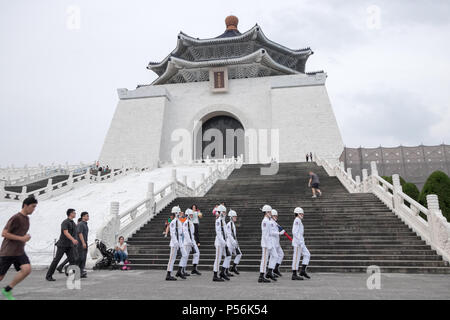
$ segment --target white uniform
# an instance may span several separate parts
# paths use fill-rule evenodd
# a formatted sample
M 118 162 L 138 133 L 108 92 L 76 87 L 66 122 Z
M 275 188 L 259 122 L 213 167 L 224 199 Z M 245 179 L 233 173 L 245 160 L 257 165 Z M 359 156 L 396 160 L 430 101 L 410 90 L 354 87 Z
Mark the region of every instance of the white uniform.
M 195 231 L 195 227 L 193 222 L 188 219 L 189 239 L 191 243 L 191 245 L 188 249 L 188 255 L 192 249 L 193 251 L 193 265 L 198 265 L 199 261 L 200 253 L 199 249 L 195 240 L 195 235 L 194 237 Z
M 180 250 L 182 257 L 180 260 L 179 266 L 182 267 L 183 256 L 185 258 L 187 257 L 187 253 L 184 248 L 183 241 L 183 232 L 182 223 L 176 218 L 170 222 L 170 234 L 171 238 L 170 245 L 171 250 L 168 264 L 167 271 L 172 272 L 174 264 L 176 259 L 177 251 Z
M 274 246 L 272 236 L 273 238 L 273 231 L 271 221 L 272 220 L 265 216 L 261 224 L 261 228 L 262 234 L 261 239 L 262 255 L 260 267 L 260 273 L 265 273 L 268 259 L 270 256 L 269 265 L 269 269 L 274 269 L 276 264 L 278 260 L 278 256 Z M 278 235 L 278 231 L 276 234 Z
M 226 257 L 223 265 L 226 269 L 230 267 L 231 258 L 232 258 L 231 254 L 235 255 L 234 263 L 239 264 L 242 254 L 239 248 L 238 249 L 238 244 L 236 236 L 236 230 L 234 222 L 231 219 L 226 225 L 226 240 L 227 246 L 230 251 L 230 256 Z M 238 254 L 236 253 L 239 252 Z
M 182 234 L 181 236 L 183 245 L 181 246 L 183 247 L 186 254 L 184 256 L 182 252 L 182 257 L 180 261 L 180 264 L 184 269 L 187 265 L 187 263 L 189 256 L 190 251 L 192 247 L 192 242 L 190 238 L 189 219 L 185 218 L 187 219 L 183 222 L 180 221 L 180 222 L 182 226 Z
M 284 257 L 284 253 L 280 245 L 280 236 L 283 232 L 279 230 L 277 222 L 271 218 L 270 223 L 271 221 L 272 235 L 273 245 L 276 251 L 278 258 L 276 262 L 276 263 L 281 265 Z
M 226 241 L 223 234 L 222 229 L 221 223 L 222 219 L 223 218 L 219 217 L 215 219 L 215 224 L 216 236 L 215 241 L 216 255 L 214 264 L 213 269 L 214 273 L 219 271 L 220 262 L 223 254 L 224 254 L 226 243 Z
M 299 262 L 302 255 L 303 256 L 302 265 L 308 265 L 310 260 L 310 253 L 305 245 L 304 238 L 304 227 L 300 218 L 296 217 L 293 224 L 292 233 L 293 237 L 292 244 L 294 250 L 293 255 L 292 270 L 298 270 L 299 266 Z

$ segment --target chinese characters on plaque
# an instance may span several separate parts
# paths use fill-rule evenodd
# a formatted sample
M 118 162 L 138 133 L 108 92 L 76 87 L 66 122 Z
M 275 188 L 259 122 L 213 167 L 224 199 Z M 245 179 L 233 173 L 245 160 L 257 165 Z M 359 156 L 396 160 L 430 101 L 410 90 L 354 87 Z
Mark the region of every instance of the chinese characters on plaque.
M 216 68 L 214 69 L 210 69 L 210 83 L 211 91 L 214 92 L 227 92 L 228 90 L 228 73 L 226 68 Z

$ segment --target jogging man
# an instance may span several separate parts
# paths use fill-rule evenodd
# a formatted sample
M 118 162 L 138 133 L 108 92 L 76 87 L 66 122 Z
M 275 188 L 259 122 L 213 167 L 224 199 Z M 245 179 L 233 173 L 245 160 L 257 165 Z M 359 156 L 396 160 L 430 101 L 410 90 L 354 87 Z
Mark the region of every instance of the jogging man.
M 314 172 L 310 171 L 309 174 L 309 178 L 308 187 L 311 187 L 312 189 L 312 194 L 313 194 L 312 198 L 317 198 L 316 193 L 316 192 L 320 195 L 318 196 L 322 196 L 322 193 L 320 189 L 319 188 L 319 177 Z
M 7 223 L 2 232 L 3 241 L 0 250 L 0 281 L 3 279 L 11 265 L 14 265 L 17 272 L 11 283 L 1 290 L 2 295 L 8 300 L 16 300 L 12 295 L 12 290 L 15 286 L 26 278 L 31 272 L 31 264 L 24 250 L 25 244 L 30 240 L 31 236 L 27 233 L 29 229 L 29 217 L 34 211 L 38 202 L 34 197 L 28 197 L 23 202 L 21 211 L 10 218 Z

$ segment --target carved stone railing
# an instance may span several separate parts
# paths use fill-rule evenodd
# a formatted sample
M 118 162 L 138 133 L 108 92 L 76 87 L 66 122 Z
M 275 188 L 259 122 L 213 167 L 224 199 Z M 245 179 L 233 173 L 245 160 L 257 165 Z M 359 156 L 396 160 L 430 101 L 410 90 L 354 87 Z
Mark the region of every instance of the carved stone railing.
M 6 181 L 0 179 L 0 201 L 21 201 L 31 195 L 35 197 L 39 200 L 45 200 L 50 198 L 67 192 L 75 188 L 91 183 L 112 182 L 119 178 L 136 171 L 136 168 L 124 168 L 110 172 L 110 173 L 103 175 L 99 172 L 95 175 L 91 175 L 91 167 L 86 167 L 83 173 L 76 176 L 74 176 L 75 173 L 80 172 L 79 168 L 69 172 L 69 177 L 65 180 L 54 184 L 52 178 L 48 179 L 47 186 L 36 190 L 30 191 L 27 190 L 27 186 L 23 186 L 20 193 L 5 190 L 6 185 Z M 143 169 L 139 169 L 139 171 L 148 170 L 145 168 Z
M 371 175 L 369 176 L 366 169 L 362 170 L 363 180 L 358 176 L 353 179 L 351 175 L 351 168 L 345 170 L 342 162 L 338 164 L 332 164 L 328 161 L 322 159 L 316 155 L 315 157 L 317 164 L 322 166 L 330 176 L 336 176 L 348 191 L 352 193 L 358 193 L 369 192 L 375 195 L 404 222 L 412 229 L 445 260 L 450 263 L 450 224 L 442 214 L 440 209 L 437 195 L 427 195 L 427 208 L 416 201 L 403 192 L 400 182 L 400 178 L 398 174 L 393 175 L 393 184 L 391 184 L 379 176 L 376 163 L 377 162 L 371 161 Z
M 124 212 L 119 213 L 119 202 L 111 202 L 110 218 L 109 216 L 105 223 L 97 232 L 97 238 L 103 241 L 109 247 L 113 247 L 120 235 L 126 239 L 159 213 L 174 200 L 178 197 L 197 197 L 202 196 L 220 179 L 225 179 L 231 174 L 234 169 L 242 167 L 242 157 L 225 161 L 220 165 L 217 164 L 214 166 L 202 164 L 208 166 L 209 170 L 208 175 L 202 174 L 202 179 L 197 187 L 194 181 L 189 187 L 187 183 L 187 177 L 184 175 L 182 181 L 178 181 L 176 169 L 172 169 L 172 177 L 171 182 L 158 190 L 154 191 L 154 183 L 149 183 L 148 187 L 147 198 Z
M 18 186 L 28 184 L 53 177 L 57 175 L 62 175 L 66 174 L 68 175 L 71 170 L 75 174 L 82 173 L 88 168 L 92 167 L 94 165 L 88 165 L 81 163 L 78 165 L 59 165 L 45 166 L 41 165 L 37 167 L 30 167 L 26 166 L 22 168 L 0 168 L 0 179 L 5 180 L 7 186 Z

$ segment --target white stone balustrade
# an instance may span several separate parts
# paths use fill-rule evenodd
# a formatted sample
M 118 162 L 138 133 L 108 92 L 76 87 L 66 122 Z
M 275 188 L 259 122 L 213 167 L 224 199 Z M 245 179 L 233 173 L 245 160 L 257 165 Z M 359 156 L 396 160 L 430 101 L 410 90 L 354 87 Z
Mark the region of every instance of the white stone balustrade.
M 165 186 L 154 192 L 154 187 L 153 183 L 149 183 L 149 189 L 147 194 L 147 198 L 128 210 L 118 215 L 119 224 L 114 224 L 115 211 L 111 211 L 113 216 L 109 218 L 105 224 L 97 234 L 97 238 L 103 240 L 103 236 L 109 243 L 112 235 L 119 236 L 124 236 L 126 239 L 160 212 L 175 199 L 178 197 L 189 197 L 202 196 L 220 179 L 225 179 L 231 174 L 234 169 L 242 167 L 242 157 L 230 160 L 224 159 L 223 164 L 225 170 L 221 171 L 219 166 L 214 166 L 214 170 L 209 170 L 208 176 L 202 176 L 202 181 L 197 187 L 195 181 L 191 181 L 191 188 L 187 184 L 187 178 L 183 177 L 183 182 L 177 181 L 177 170 L 173 169 L 171 175 L 171 181 Z M 203 165 L 208 165 L 204 162 Z M 106 230 L 109 233 L 105 234 Z
M 327 172 L 332 172 L 346 188 L 349 192 L 353 193 L 370 192 L 374 194 L 429 245 L 435 250 L 448 262 L 450 262 L 450 224 L 443 215 L 439 207 L 438 197 L 435 195 L 427 195 L 427 208 L 423 206 L 403 192 L 400 182 L 400 178 L 398 174 L 393 174 L 393 184 L 391 184 L 379 176 L 375 160 L 371 162 L 371 175 L 368 177 L 367 170 L 363 169 L 363 180 L 359 181 L 358 176 L 356 181 L 352 179 L 350 170 L 345 171 L 342 163 L 333 166 L 326 160 L 322 159 L 316 155 L 315 158 L 318 165 L 322 165 Z

